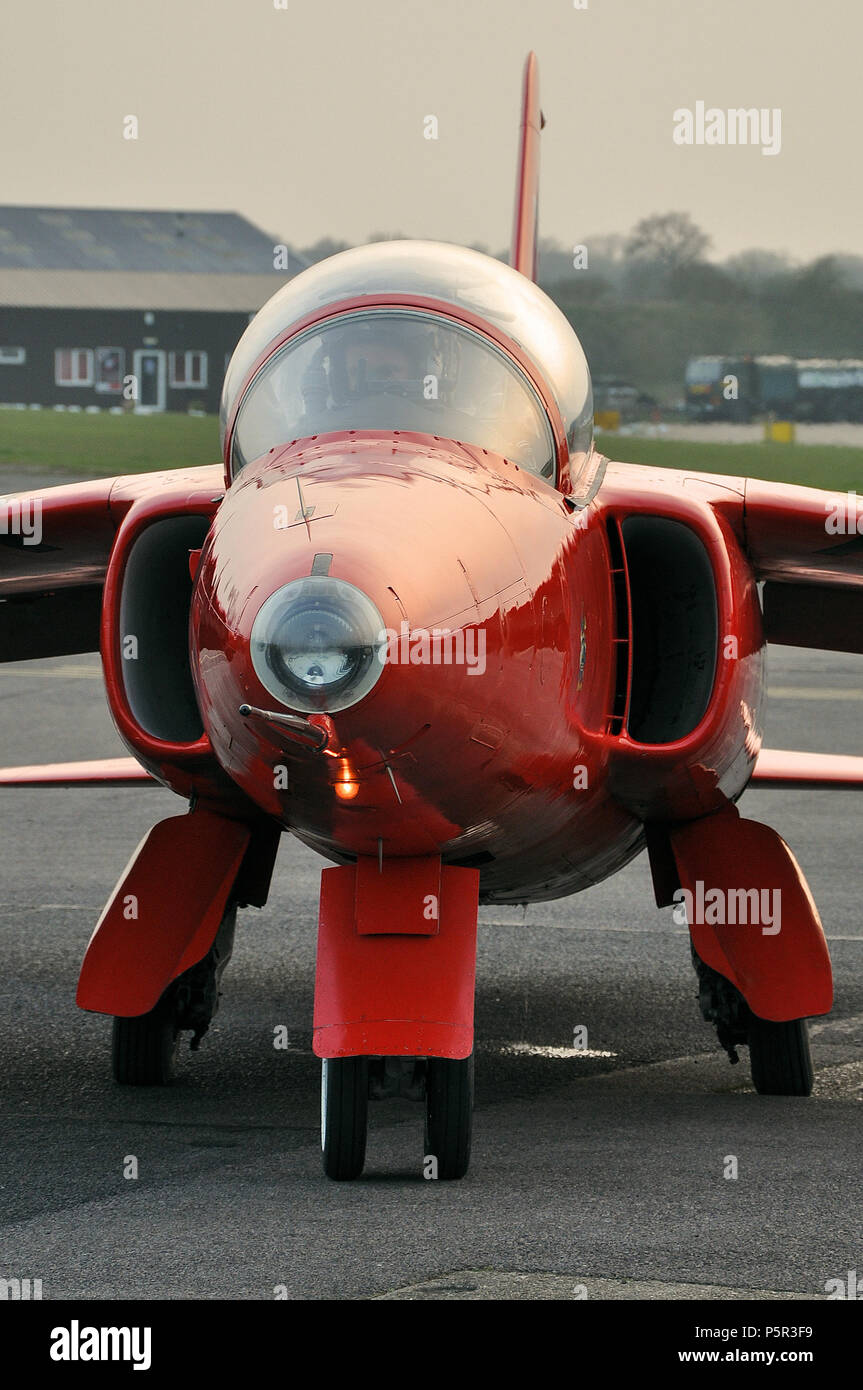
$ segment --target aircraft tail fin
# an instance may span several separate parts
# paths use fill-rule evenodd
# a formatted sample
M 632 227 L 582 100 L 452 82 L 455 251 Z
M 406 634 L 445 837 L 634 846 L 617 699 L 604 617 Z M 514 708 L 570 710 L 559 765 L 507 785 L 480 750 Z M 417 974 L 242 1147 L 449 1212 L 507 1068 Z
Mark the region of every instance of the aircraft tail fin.
M 538 62 L 534 52 L 529 52 L 525 63 L 513 227 L 510 260 L 512 266 L 534 282 L 537 277 L 538 192 L 539 186 L 540 132 L 545 123 L 540 108 Z

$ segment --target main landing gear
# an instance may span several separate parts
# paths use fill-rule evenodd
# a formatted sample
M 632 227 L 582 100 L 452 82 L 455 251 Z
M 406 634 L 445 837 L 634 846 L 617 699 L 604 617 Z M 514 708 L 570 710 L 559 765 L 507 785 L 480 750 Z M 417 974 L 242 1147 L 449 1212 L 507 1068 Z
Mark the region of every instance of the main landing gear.
M 750 1012 L 748 1022 L 748 1042 L 753 1083 L 757 1092 L 764 1095 L 781 1095 L 808 1096 L 812 1092 L 814 1075 L 809 1043 L 808 1020 L 801 1019 L 784 1022 L 773 1022 L 760 1019 Z
M 228 905 L 212 948 L 204 959 L 181 975 L 168 986 L 152 1010 L 138 1017 L 114 1017 L 112 1037 L 112 1067 L 114 1079 L 122 1085 L 161 1086 L 168 1085 L 173 1076 L 181 1031 L 192 1031 L 191 1049 L 196 1051 L 218 1007 L 220 979 L 232 953 L 237 911 L 236 903 Z
M 370 1057 L 348 1057 L 322 1061 L 322 1112 L 321 1135 L 324 1173 L 338 1182 L 359 1177 L 364 1168 L 370 1099 L 404 1098 L 425 1103 L 425 1146 L 423 1168 L 424 1176 L 446 1180 L 460 1179 L 467 1173 L 470 1157 L 474 1084 L 474 1055 L 466 1059 Z
M 703 1017 L 715 1025 L 719 1043 L 728 1053 L 733 1064 L 739 1060 L 736 1049 L 740 1045 L 748 1045 L 752 1078 L 756 1091 L 763 1095 L 808 1096 L 812 1091 L 814 1077 L 809 1042 L 807 1019 L 776 1022 L 762 1019 L 753 1014 L 740 992 L 726 979 L 704 963 L 693 950 L 693 961 L 699 981 L 699 1001 Z

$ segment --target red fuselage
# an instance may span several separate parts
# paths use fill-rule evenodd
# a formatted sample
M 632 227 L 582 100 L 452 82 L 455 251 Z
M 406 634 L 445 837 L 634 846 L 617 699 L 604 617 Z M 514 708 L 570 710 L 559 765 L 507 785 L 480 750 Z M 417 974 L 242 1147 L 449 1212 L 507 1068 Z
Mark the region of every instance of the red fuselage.
M 349 432 L 296 441 L 249 465 L 231 486 L 218 512 L 201 558 L 191 612 L 192 668 L 206 731 L 217 760 L 250 799 L 321 853 L 337 862 L 363 856 L 442 855 L 445 862 L 479 867 L 486 900 L 529 901 L 571 893 L 613 873 L 639 850 L 651 806 L 720 804 L 745 786 L 760 740 L 761 641 L 754 586 L 747 568 L 705 501 L 679 499 L 689 525 L 699 528 L 715 572 L 722 633 L 733 623 L 744 659 L 718 664 L 713 698 L 693 737 L 659 750 L 638 747 L 612 717 L 619 680 L 619 626 L 605 508 L 596 503 L 576 509 L 548 483 L 479 448 L 418 434 Z M 329 717 L 327 749 L 316 753 L 273 723 L 239 714 L 241 703 L 272 711 L 275 701 L 259 682 L 250 657 L 251 624 L 269 594 L 321 566 L 369 595 L 390 631 L 405 635 L 371 692 L 354 706 Z M 463 633 L 464 659 L 420 642 L 417 632 Z

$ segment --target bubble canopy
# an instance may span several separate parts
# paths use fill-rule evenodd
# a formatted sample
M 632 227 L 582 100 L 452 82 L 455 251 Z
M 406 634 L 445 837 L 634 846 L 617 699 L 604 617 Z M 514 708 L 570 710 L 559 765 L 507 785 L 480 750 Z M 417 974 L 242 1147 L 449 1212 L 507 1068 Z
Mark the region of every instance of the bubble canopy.
M 258 371 L 241 403 L 233 437 L 231 463 L 233 475 L 274 446 L 299 438 L 355 429 L 413 431 L 477 445 L 512 461 L 536 475 L 554 478 L 556 447 L 545 406 L 520 368 L 487 337 L 439 313 L 381 306 L 335 315 L 289 339 Z
M 405 240 L 370 244 L 334 255 L 296 276 L 265 304 L 241 337 L 226 373 L 221 406 L 222 444 L 238 398 L 256 361 L 276 339 L 305 317 L 332 304 L 366 295 L 403 295 L 407 302 L 414 298 L 435 299 L 483 319 L 519 346 L 551 391 L 563 420 L 570 454 L 588 453 L 592 442 L 593 410 L 590 374 L 580 343 L 564 315 L 541 289 L 509 266 L 479 252 L 444 243 Z M 238 419 L 238 433 L 246 403 L 244 399 Z M 495 448 L 494 439 L 482 446 Z

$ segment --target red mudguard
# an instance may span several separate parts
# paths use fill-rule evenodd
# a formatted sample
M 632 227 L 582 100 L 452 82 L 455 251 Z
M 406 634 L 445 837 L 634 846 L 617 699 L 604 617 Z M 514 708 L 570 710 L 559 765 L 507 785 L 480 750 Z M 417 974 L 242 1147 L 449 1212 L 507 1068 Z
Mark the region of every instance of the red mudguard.
M 164 820 L 153 827 L 141 843 L 114 890 L 89 942 L 78 983 L 77 1004 L 85 1010 L 130 1017 L 150 1012 L 169 983 L 207 954 L 216 936 L 228 900 L 250 840 L 250 826 L 201 809 Z
M 393 1056 L 430 1056 L 464 1060 L 472 1051 L 479 872 L 472 869 L 444 866 L 435 858 L 390 859 L 379 866 L 377 860 L 361 858 L 357 864 L 322 871 L 313 1044 L 316 1055 L 326 1058 L 362 1055 Z
M 734 806 L 669 830 L 681 887 L 691 895 L 692 912 L 687 914 L 694 948 L 701 959 L 738 988 L 757 1017 L 775 1022 L 826 1014 L 832 1007 L 833 994 L 830 958 L 820 918 L 802 871 L 789 847 L 771 827 L 741 818 Z M 745 893 L 750 895 L 745 911 L 741 911 Z M 757 890 L 758 908 L 752 890 Z

